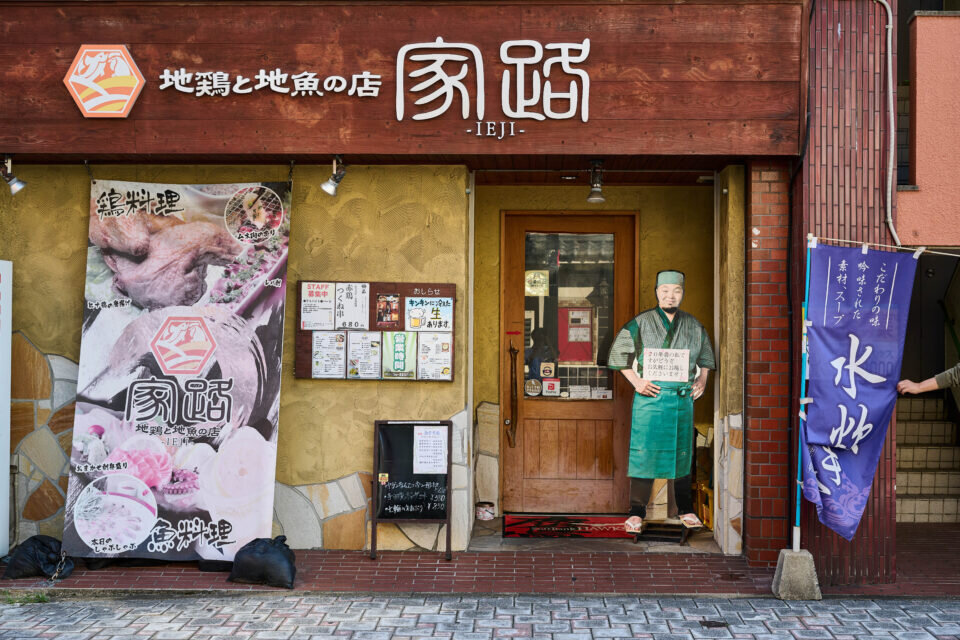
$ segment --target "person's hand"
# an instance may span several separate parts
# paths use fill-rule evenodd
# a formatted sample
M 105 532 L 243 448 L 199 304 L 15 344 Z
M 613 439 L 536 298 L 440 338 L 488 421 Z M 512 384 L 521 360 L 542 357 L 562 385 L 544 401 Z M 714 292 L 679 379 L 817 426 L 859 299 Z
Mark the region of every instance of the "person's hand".
M 698 377 L 693 383 L 691 389 L 691 393 L 693 400 L 697 400 L 705 392 L 706 381 Z
M 637 393 L 650 397 L 657 397 L 660 390 L 660 387 L 649 380 L 640 378 L 634 386 Z
M 902 394 L 917 394 L 922 392 L 919 383 L 910 380 L 904 379 L 897 384 L 897 391 Z

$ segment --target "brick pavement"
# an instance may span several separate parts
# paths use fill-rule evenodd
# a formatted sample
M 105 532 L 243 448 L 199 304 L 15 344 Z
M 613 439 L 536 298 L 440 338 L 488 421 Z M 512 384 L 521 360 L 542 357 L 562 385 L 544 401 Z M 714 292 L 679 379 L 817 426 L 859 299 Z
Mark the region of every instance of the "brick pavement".
M 249 638 L 255 640 L 299 640 L 336 637 L 357 640 L 397 640 L 441 637 L 453 640 L 496 640 L 502 638 L 529 638 L 533 640 L 593 640 L 613 638 L 651 638 L 655 640 L 739 639 L 748 640 L 856 640 L 872 638 L 891 640 L 943 640 L 960 636 L 960 600 L 830 600 L 819 602 L 784 602 L 773 599 L 590 597 L 420 595 L 400 597 L 369 595 L 225 595 L 209 596 L 60 601 L 42 604 L 0 605 L 0 638 L 15 640 L 46 638 L 58 640 L 116 640 L 135 637 L 156 640 L 216 640 L 220 638 Z
M 559 553 L 536 552 L 456 553 L 450 563 L 439 553 L 385 552 L 379 561 L 370 561 L 368 553 L 356 551 L 297 551 L 297 590 L 310 592 L 381 593 L 411 592 L 438 593 L 640 594 L 649 595 L 685 594 L 764 596 L 770 595 L 774 569 L 749 566 L 744 557 L 701 554 L 601 552 Z M 81 560 L 72 576 L 57 583 L 54 591 L 63 589 L 150 590 L 194 591 L 263 589 L 255 586 L 226 582 L 227 574 L 200 572 L 195 563 L 178 563 L 149 567 L 115 567 L 97 571 L 85 570 Z M 830 595 L 939 597 L 960 595 L 960 555 L 944 544 L 939 551 L 912 549 L 905 544 L 898 560 L 898 581 L 892 584 L 837 586 L 823 586 L 823 593 Z M 0 581 L 0 589 L 45 589 L 50 585 L 40 579 Z
M 297 550 L 297 590 L 325 592 L 524 593 L 603 593 L 769 595 L 773 569 L 749 567 L 745 558 L 708 554 L 632 553 L 621 552 L 581 553 L 512 552 L 480 553 L 473 552 L 453 553 L 453 561 L 445 561 L 441 553 L 385 552 L 378 561 L 372 561 L 366 552 Z M 177 590 L 252 589 L 251 585 L 226 582 L 227 574 L 199 572 L 195 563 L 172 563 L 164 566 L 115 568 L 93 571 L 79 568 L 67 579 L 57 583 L 57 588 L 90 589 L 173 589 Z M 0 588 L 34 588 L 43 585 L 37 579 L 2 581 Z

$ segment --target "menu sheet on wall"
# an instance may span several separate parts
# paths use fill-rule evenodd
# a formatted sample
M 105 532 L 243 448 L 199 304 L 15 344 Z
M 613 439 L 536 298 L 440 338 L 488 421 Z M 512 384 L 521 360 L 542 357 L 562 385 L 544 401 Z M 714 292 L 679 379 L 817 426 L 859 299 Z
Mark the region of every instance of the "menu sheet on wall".
M 335 293 L 335 329 L 360 329 L 365 330 L 369 328 L 369 283 L 341 283 L 337 282 Z
M 379 379 L 381 375 L 382 336 L 380 331 L 348 331 L 347 379 Z
M 383 341 L 382 375 L 384 379 L 416 379 L 416 366 L 417 334 L 413 332 L 383 332 Z
M 419 332 L 418 337 L 417 378 L 421 380 L 452 380 L 452 364 L 453 334 L 446 332 Z
M 313 331 L 313 365 L 312 378 L 344 378 L 346 369 L 346 331 Z
M 453 327 L 453 299 L 440 297 L 407 297 L 405 309 L 406 331 L 451 331 Z
M 334 293 L 335 293 L 334 283 L 326 282 L 309 282 L 303 284 L 301 293 L 300 316 L 300 330 L 335 330 L 335 319 L 334 315 L 335 307 Z

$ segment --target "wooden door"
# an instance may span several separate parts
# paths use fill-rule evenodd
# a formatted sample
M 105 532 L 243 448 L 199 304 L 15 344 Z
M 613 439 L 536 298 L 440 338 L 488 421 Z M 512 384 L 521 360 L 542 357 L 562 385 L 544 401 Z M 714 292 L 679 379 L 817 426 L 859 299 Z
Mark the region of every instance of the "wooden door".
M 629 509 L 627 466 L 632 392 L 625 378 L 605 366 L 610 345 L 620 327 L 637 313 L 637 214 L 629 213 L 553 212 L 503 212 L 501 228 L 501 403 L 502 501 L 504 511 L 530 513 L 623 513 Z

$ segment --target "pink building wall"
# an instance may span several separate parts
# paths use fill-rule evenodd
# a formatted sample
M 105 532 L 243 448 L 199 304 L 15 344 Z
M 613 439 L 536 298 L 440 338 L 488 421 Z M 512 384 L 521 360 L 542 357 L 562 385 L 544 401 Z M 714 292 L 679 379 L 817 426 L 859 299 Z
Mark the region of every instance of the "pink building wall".
M 960 246 L 960 104 L 960 14 L 935 15 L 918 13 L 909 26 L 912 53 L 911 72 L 911 181 L 919 189 L 899 192 L 896 227 L 902 243 L 910 245 L 941 246 Z

